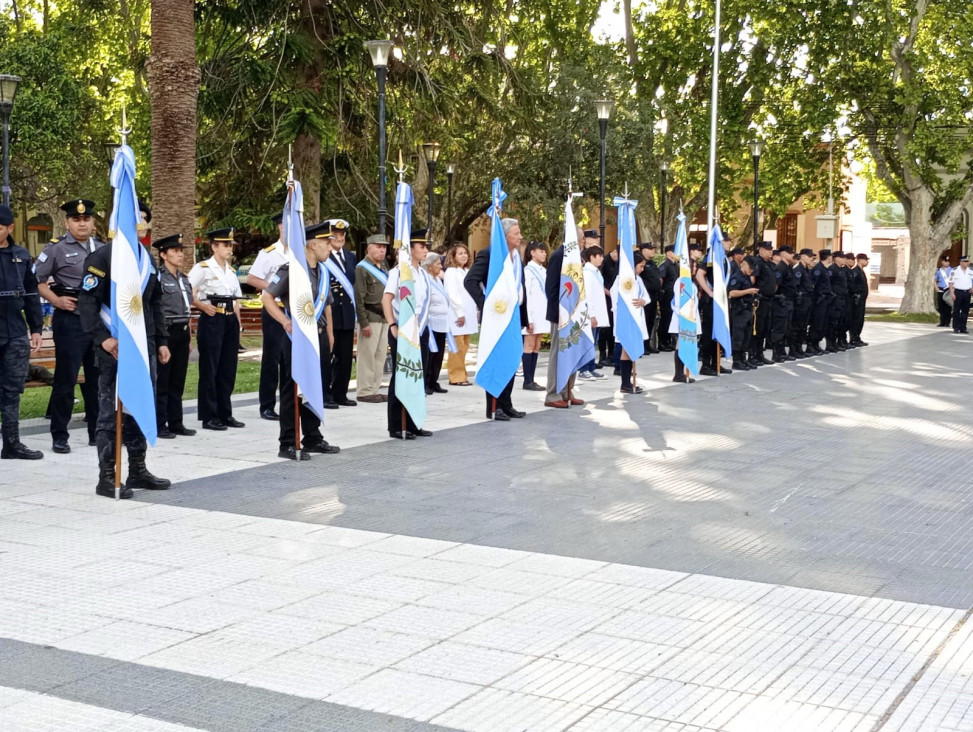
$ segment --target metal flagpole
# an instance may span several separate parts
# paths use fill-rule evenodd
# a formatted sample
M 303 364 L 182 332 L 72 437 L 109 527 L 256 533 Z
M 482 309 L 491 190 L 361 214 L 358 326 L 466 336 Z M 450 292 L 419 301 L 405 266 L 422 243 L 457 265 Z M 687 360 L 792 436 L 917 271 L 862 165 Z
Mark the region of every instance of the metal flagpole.
M 295 380 L 293 386 L 294 413 L 293 415 L 294 421 L 295 443 L 294 441 L 295 457 L 299 463 L 301 459 L 301 444 L 300 403 L 299 386 Z M 288 145 L 288 160 L 287 181 L 289 190 L 288 194 L 291 198 L 291 205 L 292 209 L 298 203 L 293 200 L 294 192 L 294 187 L 291 185 L 294 181 L 294 166 L 292 156 L 292 145 Z M 292 247 L 292 242 L 285 242 L 288 247 Z M 293 366 L 293 352 L 292 354 L 292 368 Z
M 707 223 L 707 242 L 710 241 L 714 221 L 716 174 L 717 121 L 718 109 L 718 91 L 720 40 L 721 0 L 715 0 L 715 19 L 714 34 L 711 103 L 710 148 Z
M 120 478 L 121 466 L 122 426 L 122 410 L 123 408 L 121 400 L 116 395 L 116 412 L 115 427 L 116 431 L 115 438 L 115 471 L 114 480 L 115 500 L 120 500 L 121 482 Z

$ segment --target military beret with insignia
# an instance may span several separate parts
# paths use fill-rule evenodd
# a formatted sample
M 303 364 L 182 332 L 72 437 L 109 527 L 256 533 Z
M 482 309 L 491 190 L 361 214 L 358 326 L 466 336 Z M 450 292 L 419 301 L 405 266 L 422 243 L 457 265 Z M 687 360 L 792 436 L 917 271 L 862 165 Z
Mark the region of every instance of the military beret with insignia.
M 68 218 L 87 216 L 93 216 L 95 205 L 93 201 L 86 199 L 79 198 L 70 200 L 64 203 L 60 207 L 65 213 Z
M 175 234 L 157 240 L 153 245 L 156 248 L 160 251 L 164 251 L 175 248 L 183 248 L 183 234 Z
M 229 227 L 231 228 L 223 228 L 209 231 L 206 235 L 211 242 L 226 242 L 236 244 L 234 237 L 235 233 L 235 228 Z

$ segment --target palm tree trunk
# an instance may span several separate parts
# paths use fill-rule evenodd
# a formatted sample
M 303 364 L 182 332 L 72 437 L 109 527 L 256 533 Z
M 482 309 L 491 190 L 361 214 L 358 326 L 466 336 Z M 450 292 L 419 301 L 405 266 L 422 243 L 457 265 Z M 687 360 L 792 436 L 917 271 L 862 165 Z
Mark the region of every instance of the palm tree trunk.
M 194 27 L 194 3 L 190 0 L 151 0 L 151 55 L 148 63 L 151 107 L 151 123 L 153 238 L 159 238 L 177 233 L 183 233 L 187 244 L 195 240 L 196 136 L 196 106 L 200 75 L 196 58 Z M 190 247 L 188 267 L 193 262 L 195 251 Z

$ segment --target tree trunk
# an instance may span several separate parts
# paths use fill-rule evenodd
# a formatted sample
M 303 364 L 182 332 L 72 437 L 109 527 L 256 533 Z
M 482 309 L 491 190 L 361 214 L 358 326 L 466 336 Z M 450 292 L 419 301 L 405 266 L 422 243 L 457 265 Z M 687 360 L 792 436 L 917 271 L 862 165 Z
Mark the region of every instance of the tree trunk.
M 295 178 L 300 181 L 304 195 L 305 219 L 308 225 L 321 221 L 321 210 L 322 150 L 320 141 L 314 136 L 306 133 L 300 133 L 295 140 L 294 154 Z M 340 217 L 341 212 L 333 212 L 334 217 Z
M 156 239 L 178 233 L 182 233 L 188 243 L 195 240 L 196 134 L 196 104 L 200 76 L 196 58 L 194 28 L 194 3 L 189 0 L 153 0 L 151 6 L 151 55 L 148 63 L 151 107 L 151 122 L 153 235 Z M 195 251 L 190 246 L 188 266 L 193 263 Z
M 931 208 L 933 204 L 933 193 L 926 185 L 910 191 L 911 207 L 911 214 L 909 222 L 910 238 L 910 258 L 908 272 L 903 299 L 900 308 L 900 313 L 936 313 L 937 307 L 934 286 L 934 278 L 938 263 L 938 255 L 942 245 L 935 238 L 931 216 Z

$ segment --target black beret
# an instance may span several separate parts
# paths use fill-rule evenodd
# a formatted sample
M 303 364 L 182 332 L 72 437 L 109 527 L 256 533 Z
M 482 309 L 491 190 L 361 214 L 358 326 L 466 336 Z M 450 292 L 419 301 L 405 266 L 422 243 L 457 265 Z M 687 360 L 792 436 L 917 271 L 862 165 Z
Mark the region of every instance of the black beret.
M 0 205 L 0 225 L 9 226 L 13 224 L 14 220 L 14 214 L 10 207 L 5 205 Z

